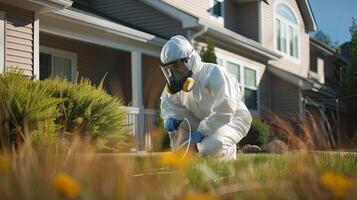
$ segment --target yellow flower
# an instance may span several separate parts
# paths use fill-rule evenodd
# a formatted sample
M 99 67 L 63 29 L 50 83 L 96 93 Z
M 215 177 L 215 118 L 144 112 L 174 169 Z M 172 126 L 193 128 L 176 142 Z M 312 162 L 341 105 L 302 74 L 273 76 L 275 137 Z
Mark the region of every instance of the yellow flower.
M 344 197 L 352 185 L 352 181 L 349 179 L 336 173 L 332 172 L 326 172 L 320 179 L 320 183 L 328 188 L 334 193 L 336 197 Z
M 79 183 L 66 173 L 58 173 L 53 179 L 53 186 L 56 192 L 63 196 L 68 198 L 71 199 L 77 198 L 80 192 L 80 187 Z
M 171 153 L 173 152 L 167 153 L 165 153 L 161 156 L 160 161 L 161 164 L 171 166 L 183 170 L 181 169 L 186 169 L 193 159 L 193 155 L 192 152 L 188 152 L 185 156 L 183 151 L 178 151 L 180 152 Z
M 1 156 L 0 154 L 0 172 L 5 173 L 9 171 L 10 169 L 10 161 L 8 157 L 4 156 Z
M 212 196 L 208 194 L 196 193 L 192 194 L 191 194 L 185 197 L 184 200 L 217 200 L 217 198 Z

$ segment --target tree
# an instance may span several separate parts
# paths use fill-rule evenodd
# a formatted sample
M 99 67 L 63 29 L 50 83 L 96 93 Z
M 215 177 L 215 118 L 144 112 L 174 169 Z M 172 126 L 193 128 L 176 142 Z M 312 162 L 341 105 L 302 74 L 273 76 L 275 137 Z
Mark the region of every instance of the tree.
M 351 38 L 350 60 L 350 64 L 343 75 L 342 86 L 342 94 L 345 95 L 353 95 L 357 93 L 357 23 L 356 19 L 353 18 L 352 24 L 350 28 Z
M 337 48 L 339 46 L 338 41 L 333 42 L 330 36 L 324 33 L 324 32 L 320 30 L 317 32 L 316 33 L 314 37 L 316 37 L 314 38 L 325 44 L 334 48 Z
M 217 64 L 217 58 L 215 54 L 214 47 L 214 43 L 212 39 L 210 38 L 208 38 L 207 41 L 207 46 L 205 47 L 203 46 L 201 50 L 200 55 L 202 59 L 203 62 L 205 62 Z

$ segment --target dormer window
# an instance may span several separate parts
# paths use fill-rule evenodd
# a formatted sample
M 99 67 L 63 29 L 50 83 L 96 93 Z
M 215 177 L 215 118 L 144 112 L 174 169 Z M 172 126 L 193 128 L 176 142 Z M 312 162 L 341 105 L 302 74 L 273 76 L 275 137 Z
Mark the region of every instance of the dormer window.
M 218 17 L 223 17 L 224 10 L 222 9 L 224 9 L 223 2 L 225 0 L 212 0 L 211 6 L 212 4 L 210 11 L 211 11 L 210 13 L 215 16 Z
M 299 58 L 299 24 L 296 16 L 293 12 L 289 7 L 289 6 L 283 3 L 279 3 L 276 7 L 275 12 L 275 27 L 276 47 L 277 51 L 289 56 L 290 57 L 297 59 Z

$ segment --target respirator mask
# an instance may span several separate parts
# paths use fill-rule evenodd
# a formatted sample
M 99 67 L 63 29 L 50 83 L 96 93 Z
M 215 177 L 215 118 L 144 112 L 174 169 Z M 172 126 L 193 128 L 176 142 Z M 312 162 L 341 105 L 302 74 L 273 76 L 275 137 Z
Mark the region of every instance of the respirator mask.
M 160 67 L 164 75 L 167 82 L 166 87 L 167 92 L 171 94 L 175 94 L 182 90 L 182 91 L 189 92 L 193 89 L 194 83 L 194 79 L 191 78 L 192 74 L 192 71 L 187 68 L 186 64 L 190 58 L 192 54 L 192 52 L 190 55 L 184 58 L 179 59 L 165 64 L 161 64 Z

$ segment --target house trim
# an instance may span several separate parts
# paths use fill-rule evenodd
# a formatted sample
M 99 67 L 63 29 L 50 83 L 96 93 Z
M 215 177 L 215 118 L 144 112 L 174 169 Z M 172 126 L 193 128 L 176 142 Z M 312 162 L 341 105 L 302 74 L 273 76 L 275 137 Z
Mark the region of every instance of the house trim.
M 39 71 L 39 35 L 39 16 L 38 12 L 34 12 L 34 25 L 33 32 L 34 30 L 33 43 L 33 52 L 34 50 L 33 57 L 33 73 L 34 79 L 40 80 L 39 79 L 40 76 Z
M 91 31 L 92 27 L 84 27 L 88 29 L 84 29 L 74 30 L 72 24 L 63 24 L 58 22 L 58 18 L 54 18 L 46 17 L 46 20 L 42 20 L 40 24 L 40 31 L 46 33 L 75 40 L 108 47 L 121 50 L 128 52 L 133 51 L 139 51 L 145 54 L 150 56 L 159 57 L 160 55 L 159 46 L 157 51 L 153 49 L 140 47 L 123 42 L 117 39 L 116 34 L 112 34 L 112 37 L 108 37 L 108 35 L 104 36 L 96 34 Z M 101 30 L 102 34 L 107 32 Z M 65 22 L 68 23 L 67 19 Z
M 336 49 L 334 49 L 334 48 L 327 45 L 312 37 L 310 37 L 310 44 L 321 50 L 326 54 L 330 56 L 334 55 L 336 53 Z
M 73 1 L 69 0 L 28 0 L 31 2 L 45 6 L 49 7 L 53 9 L 62 9 L 70 7 L 73 3 Z
M 142 42 L 162 46 L 166 41 L 165 39 L 157 37 L 157 36 L 133 29 L 105 19 L 92 14 L 86 13 L 82 11 L 72 8 L 67 9 L 56 11 L 57 12 L 46 14 L 48 15 L 78 24 L 82 25 L 103 31 L 112 33 Z
M 213 34 L 217 37 L 232 44 L 242 47 L 243 47 L 258 54 L 258 56 L 262 56 L 266 58 L 267 59 L 277 60 L 282 57 L 281 56 L 281 55 L 274 52 L 261 46 L 261 44 L 257 42 L 247 38 L 241 35 L 227 29 L 217 26 L 213 24 L 209 21 L 204 19 L 199 19 L 199 24 L 202 26 L 207 26 L 208 28 L 208 32 Z
M 3 73 L 5 69 L 5 12 L 1 11 L 0 12 L 0 73 Z
M 43 53 L 50 54 L 51 56 L 51 72 L 52 74 L 54 70 L 53 67 L 53 56 L 61 57 L 70 59 L 71 61 L 71 79 L 70 81 L 74 83 L 76 82 L 77 72 L 77 54 L 73 52 L 65 51 L 63 50 L 45 46 L 40 45 L 40 52 Z

